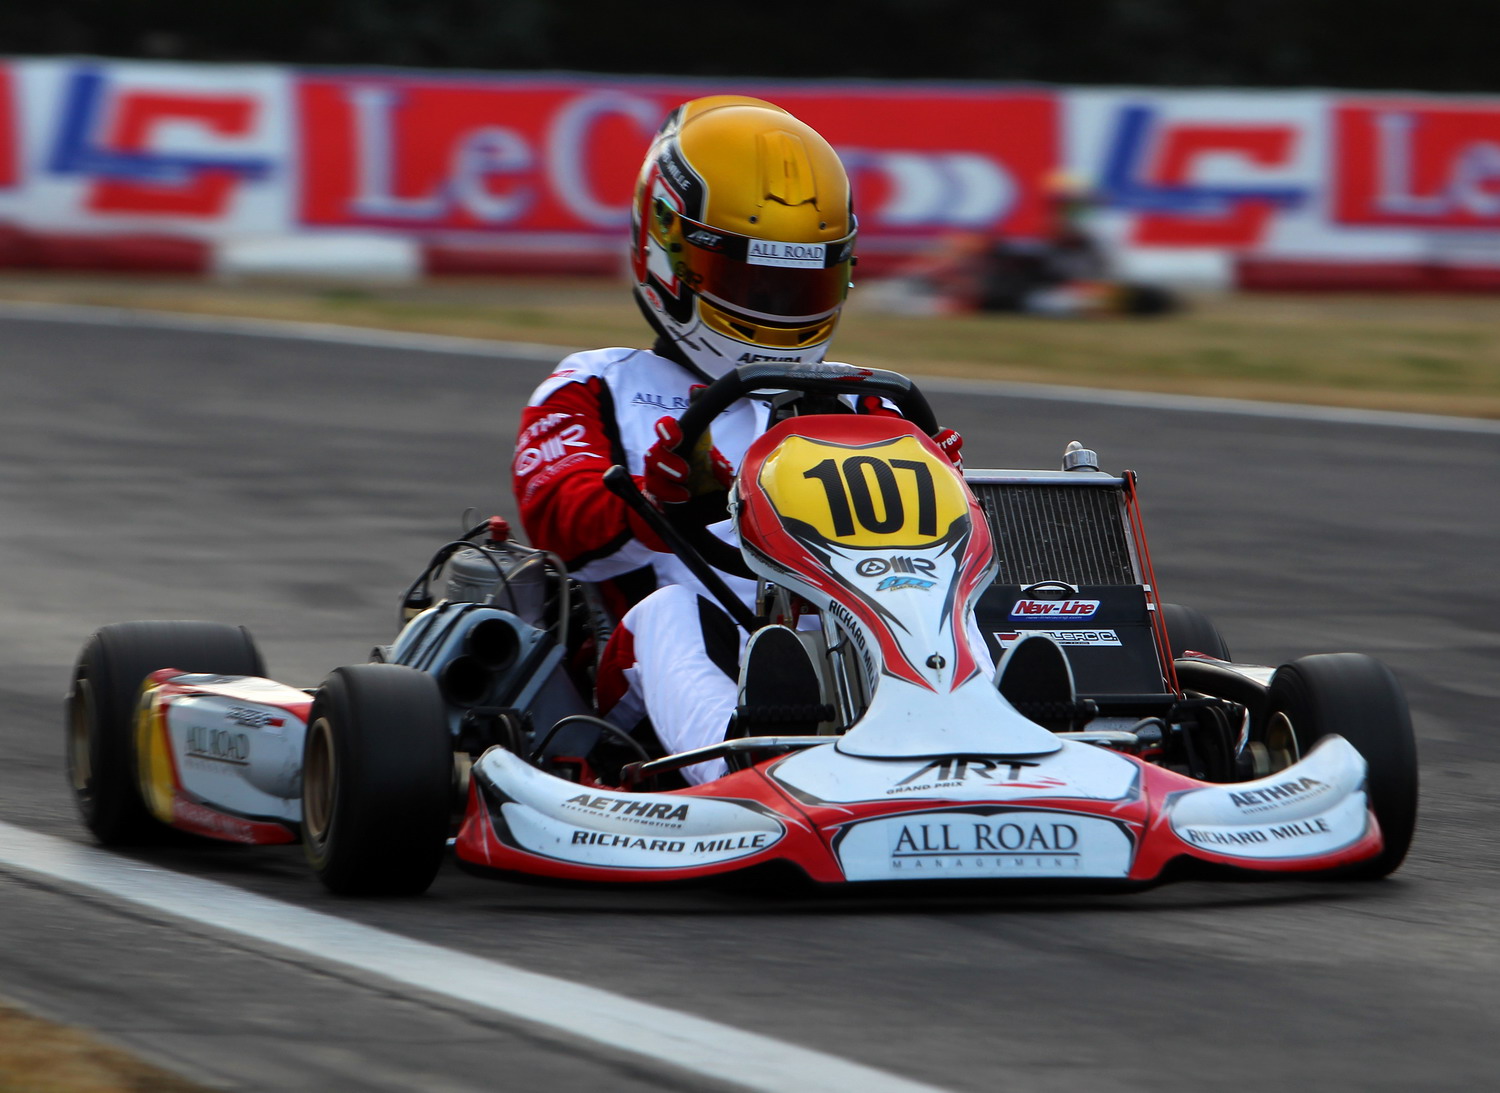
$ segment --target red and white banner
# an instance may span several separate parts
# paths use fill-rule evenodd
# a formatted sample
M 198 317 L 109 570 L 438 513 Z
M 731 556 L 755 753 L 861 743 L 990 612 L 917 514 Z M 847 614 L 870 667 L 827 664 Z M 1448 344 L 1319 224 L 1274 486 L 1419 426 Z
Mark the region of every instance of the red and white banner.
M 0 60 L 0 263 L 198 268 L 215 264 L 355 271 L 513 268 L 614 269 L 619 261 L 635 175 L 651 134 L 674 104 L 705 93 L 750 93 L 784 105 L 828 137 L 851 170 L 861 226 L 861 254 L 876 265 L 926 248 L 953 232 L 1029 237 L 1047 230 L 1045 179 L 1064 168 L 1096 195 L 1098 228 L 1128 275 L 1229 282 L 1474 287 L 1500 276 L 1500 100 L 1306 92 L 1091 90 L 737 81 L 728 85 L 588 76 L 449 75 L 47 59 Z
M 1067 162 L 1099 195 L 1099 224 L 1128 272 L 1260 287 L 1458 289 L 1495 287 L 1500 281 L 1500 100 L 1421 99 L 1332 93 L 1108 91 L 1066 93 Z
M 587 245 L 621 238 L 628 225 L 631 192 L 649 139 L 675 104 L 710 91 L 704 86 L 574 80 L 509 80 L 336 76 L 299 80 L 298 98 L 303 178 L 298 214 L 302 224 L 317 228 L 372 228 L 431 233 L 483 233 Z M 733 89 L 768 97 L 813 125 L 836 146 L 850 171 L 858 194 L 863 239 L 876 245 L 958 229 L 1035 233 L 1041 221 L 1040 183 L 1056 162 L 1057 100 L 1051 93 L 786 87 Z

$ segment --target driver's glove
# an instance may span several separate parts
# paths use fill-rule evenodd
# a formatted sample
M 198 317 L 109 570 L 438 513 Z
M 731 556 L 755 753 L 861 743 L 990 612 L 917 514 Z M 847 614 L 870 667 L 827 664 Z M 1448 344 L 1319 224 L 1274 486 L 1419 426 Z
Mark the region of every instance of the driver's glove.
M 684 503 L 694 496 L 717 489 L 728 489 L 733 479 L 733 468 L 712 443 L 708 433 L 692 454 L 692 464 L 673 450 L 681 443 L 682 435 L 677 419 L 665 415 L 656 422 L 655 429 L 658 439 L 644 455 L 643 491 L 657 506 Z
M 963 438 L 955 429 L 945 427 L 941 429 L 932 437 L 933 441 L 954 466 L 963 469 L 961 451 L 963 444 Z

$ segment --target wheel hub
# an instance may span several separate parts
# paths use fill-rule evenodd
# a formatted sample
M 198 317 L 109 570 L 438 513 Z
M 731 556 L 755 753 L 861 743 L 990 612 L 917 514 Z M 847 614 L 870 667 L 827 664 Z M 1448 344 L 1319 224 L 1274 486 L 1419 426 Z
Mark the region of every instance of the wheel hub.
M 321 846 L 326 840 L 333 813 L 336 782 L 336 761 L 332 731 L 326 718 L 317 718 L 309 728 L 303 774 L 303 826 L 309 841 Z

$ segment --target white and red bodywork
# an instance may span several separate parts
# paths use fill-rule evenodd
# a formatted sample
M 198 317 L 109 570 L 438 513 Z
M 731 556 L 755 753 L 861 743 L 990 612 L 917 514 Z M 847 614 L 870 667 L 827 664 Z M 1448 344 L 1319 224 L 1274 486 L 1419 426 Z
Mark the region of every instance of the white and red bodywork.
M 306 693 L 264 678 L 211 676 L 164 669 L 148 677 L 137 715 L 135 743 L 142 797 L 151 813 L 163 823 L 204 836 L 247 844 L 283 844 L 297 841 L 301 815 L 301 771 L 306 723 L 312 700 Z
M 1126 755 L 1071 741 L 1041 759 L 1015 760 L 1000 756 L 872 761 L 848 755 L 833 742 L 764 763 L 705 785 L 664 793 L 636 793 L 584 787 L 546 774 L 504 751 L 489 752 L 475 772 L 467 815 L 454 849 L 471 866 L 573 880 L 628 882 L 685 880 L 783 860 L 818 882 L 1081 878 L 1142 882 L 1156 880 L 1171 861 L 1185 857 L 1262 872 L 1307 872 L 1353 864 L 1379 854 L 1383 842 L 1362 790 L 1365 763 L 1349 743 L 1331 737 L 1300 763 L 1265 780 L 1220 786 L 1198 782 Z
M 474 766 L 467 812 L 454 849 L 472 867 L 568 879 L 624 882 L 683 880 L 782 860 L 823 883 L 905 880 L 1083 878 L 1146 882 L 1183 857 L 1259 871 L 1301 872 L 1336 868 L 1374 857 L 1384 844 L 1364 792 L 1365 762 L 1347 741 L 1330 737 L 1294 766 L 1258 781 L 1222 785 L 1199 782 L 1118 751 L 1065 739 L 1024 718 L 1000 696 L 965 632 L 975 600 L 994 573 L 995 549 L 986 521 L 958 473 L 919 429 L 896 419 L 842 415 L 791 418 L 756 440 L 741 466 L 734 506 L 742 549 L 751 568 L 818 607 L 826 625 L 855 643 L 874 688 L 864 715 L 842 735 L 693 788 L 657 793 L 591 788 L 548 774 L 507 751 L 492 748 Z

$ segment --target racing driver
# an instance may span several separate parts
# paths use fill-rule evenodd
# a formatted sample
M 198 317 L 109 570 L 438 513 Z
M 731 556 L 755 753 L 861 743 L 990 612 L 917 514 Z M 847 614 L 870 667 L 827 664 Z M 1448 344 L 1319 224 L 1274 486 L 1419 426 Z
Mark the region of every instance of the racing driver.
M 856 227 L 846 172 L 833 148 L 812 128 L 769 102 L 740 96 L 711 96 L 684 103 L 670 114 L 647 151 L 632 207 L 630 260 L 636 300 L 657 336 L 652 349 L 608 348 L 572 354 L 537 388 L 522 415 L 512 470 L 522 522 L 533 544 L 560 555 L 574 577 L 594 587 L 606 613 L 619 622 L 600 660 L 595 694 L 601 714 L 629 732 L 649 725 L 668 754 L 722 741 L 736 703 L 738 667 L 746 639 L 682 562 L 601 479 L 610 465 L 624 465 L 654 505 L 718 506 L 702 522 L 725 517 L 724 500 L 735 467 L 753 439 L 777 420 L 772 400 L 742 398 L 714 421 L 710 447 L 700 446 L 691 465 L 672 451 L 682 439 L 677 422 L 695 390 L 743 363 L 766 361 L 803 365 L 822 362 L 849 288 Z M 855 406 L 826 399 L 814 409 L 893 414 L 879 399 L 866 397 Z M 685 768 L 687 780 L 702 783 L 725 773 L 719 760 Z M 934 439 L 956 464 L 962 440 L 947 428 Z M 750 603 L 754 583 L 722 573 L 732 592 Z

